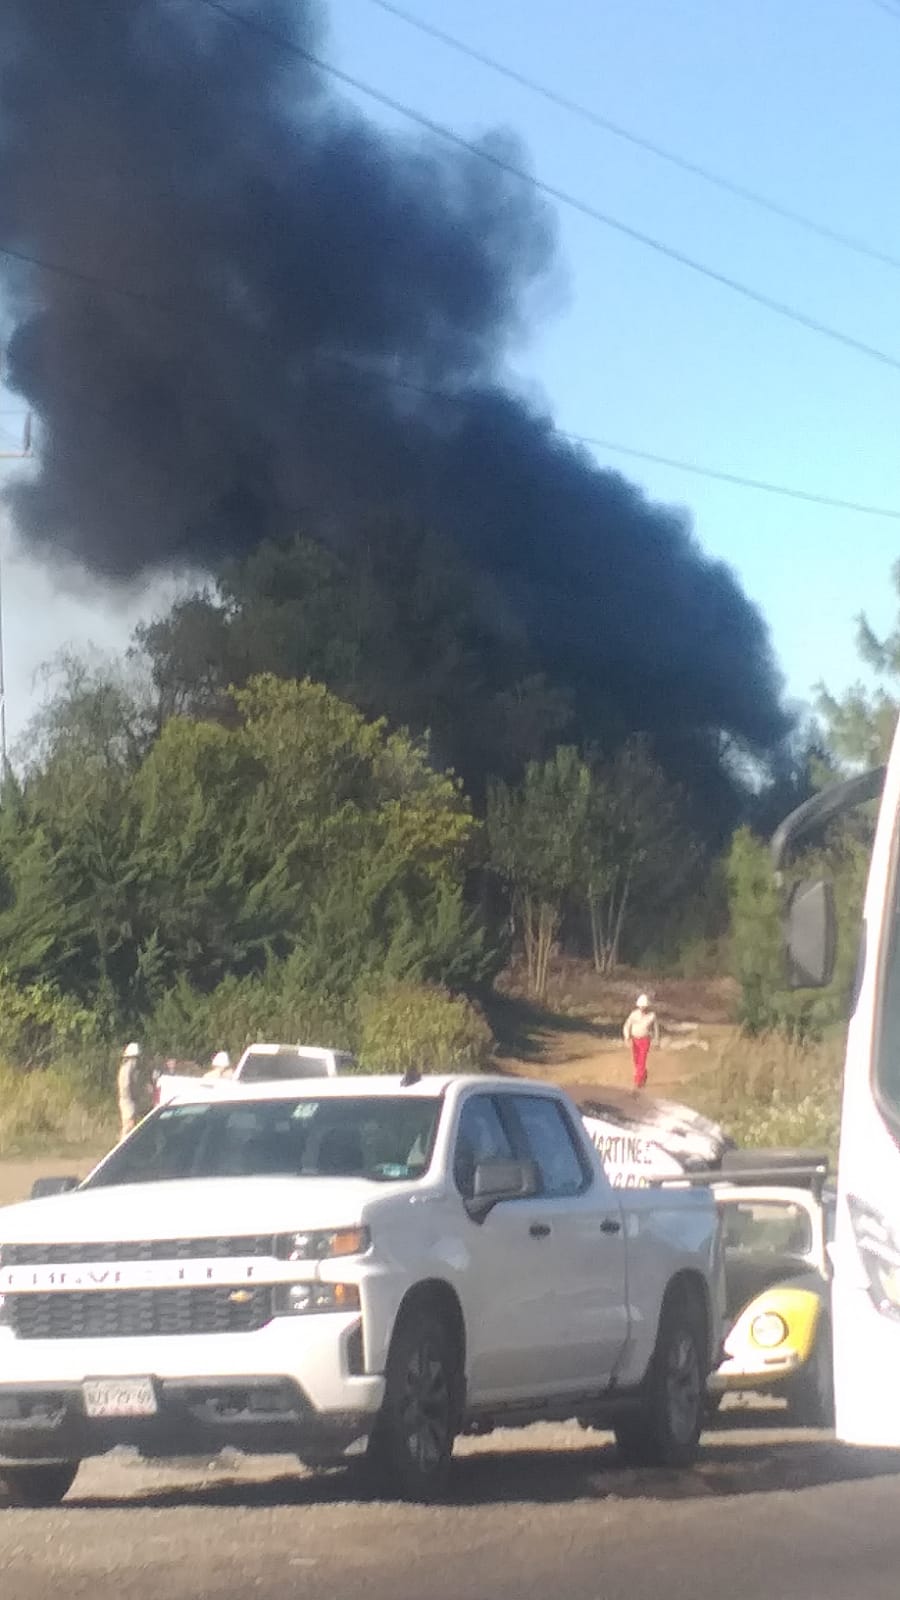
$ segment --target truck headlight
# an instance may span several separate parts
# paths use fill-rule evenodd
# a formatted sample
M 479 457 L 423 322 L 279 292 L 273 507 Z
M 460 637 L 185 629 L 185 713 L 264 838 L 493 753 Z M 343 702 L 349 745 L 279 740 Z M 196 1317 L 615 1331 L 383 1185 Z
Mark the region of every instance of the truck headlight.
M 761 1313 L 754 1318 L 750 1327 L 751 1338 L 760 1348 L 769 1349 L 777 1347 L 788 1337 L 788 1327 L 783 1317 L 777 1313 L 771 1311 Z
M 316 1261 L 365 1254 L 371 1243 L 369 1231 L 365 1226 L 341 1229 L 298 1232 L 279 1236 L 277 1243 L 277 1254 L 279 1258 L 294 1261 Z
M 337 1312 L 360 1311 L 360 1290 L 356 1284 L 304 1282 L 304 1283 L 279 1285 L 275 1290 L 274 1307 L 276 1315 L 303 1315 Z
M 866 1273 L 869 1296 L 880 1313 L 900 1321 L 900 1246 L 894 1233 L 887 1221 L 876 1211 L 851 1195 L 847 1201 L 857 1248 Z

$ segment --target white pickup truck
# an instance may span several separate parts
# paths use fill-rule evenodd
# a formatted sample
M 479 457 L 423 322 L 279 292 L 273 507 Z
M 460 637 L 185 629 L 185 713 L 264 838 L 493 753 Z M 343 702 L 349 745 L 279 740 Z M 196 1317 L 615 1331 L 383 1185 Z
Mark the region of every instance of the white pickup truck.
M 724 1301 L 719 1223 L 708 1190 L 615 1190 L 568 1096 L 546 1085 L 502 1077 L 410 1077 L 324 1078 L 304 1084 L 233 1085 L 219 1096 L 159 1107 L 77 1188 L 0 1210 L 0 1480 L 14 1504 L 50 1504 L 63 1499 L 82 1460 L 124 1444 L 155 1458 L 235 1448 L 294 1454 L 309 1465 L 364 1453 L 382 1491 L 428 1501 L 445 1490 L 455 1435 L 555 1418 L 614 1428 L 621 1451 L 633 1462 L 687 1464 L 698 1450 L 708 1372 L 719 1356 Z
M 294 1081 L 323 1076 L 332 1077 L 347 1071 L 354 1061 L 350 1053 L 323 1047 L 259 1042 L 247 1047 L 233 1068 L 224 1072 L 212 1071 L 198 1077 L 185 1074 L 161 1074 L 155 1081 L 153 1092 L 154 1105 L 166 1104 L 176 1100 L 195 1099 L 201 1094 L 219 1095 L 223 1087 L 235 1083 L 260 1083 Z

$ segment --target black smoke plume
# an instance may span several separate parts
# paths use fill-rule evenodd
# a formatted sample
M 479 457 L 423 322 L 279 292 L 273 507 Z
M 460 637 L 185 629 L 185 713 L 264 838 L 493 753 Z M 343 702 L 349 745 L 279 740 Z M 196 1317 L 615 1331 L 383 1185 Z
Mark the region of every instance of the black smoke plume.
M 502 382 L 504 361 L 554 263 L 554 223 L 537 193 L 476 157 L 425 139 L 381 132 L 341 102 L 326 79 L 273 36 L 320 49 L 323 18 L 308 0 L 230 0 L 246 19 L 264 19 L 266 33 L 229 21 L 196 0 L 2 0 L 0 7 L 0 246 L 70 270 L 69 278 L 0 255 L 9 331 L 7 377 L 42 423 L 40 471 L 8 492 L 14 519 L 29 548 L 52 564 L 70 560 L 111 581 L 154 570 L 208 567 L 303 525 L 347 547 L 362 510 L 402 503 L 436 526 L 503 598 L 510 617 L 530 634 L 542 665 L 583 699 L 594 692 L 619 705 L 628 726 L 721 730 L 761 750 L 785 728 L 765 625 L 726 568 L 702 558 L 684 516 L 652 504 L 619 474 L 602 471 Z M 503 150 L 523 159 L 507 136 L 491 136 Z

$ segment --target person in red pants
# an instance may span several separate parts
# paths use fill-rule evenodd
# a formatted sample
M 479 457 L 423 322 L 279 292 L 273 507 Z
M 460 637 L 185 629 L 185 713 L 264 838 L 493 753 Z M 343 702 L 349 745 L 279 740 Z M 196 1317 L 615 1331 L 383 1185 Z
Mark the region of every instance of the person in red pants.
M 623 1035 L 625 1042 L 631 1044 L 634 1089 L 642 1089 L 646 1086 L 648 1077 L 648 1058 L 651 1044 L 659 1042 L 659 1031 L 656 1013 L 651 1008 L 649 998 L 646 994 L 640 994 L 635 1006 L 624 1024 Z

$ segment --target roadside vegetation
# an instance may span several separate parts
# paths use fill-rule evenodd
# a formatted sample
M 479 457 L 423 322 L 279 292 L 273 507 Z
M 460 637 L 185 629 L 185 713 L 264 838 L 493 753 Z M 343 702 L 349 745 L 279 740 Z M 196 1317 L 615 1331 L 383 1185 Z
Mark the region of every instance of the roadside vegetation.
M 354 1052 L 361 1070 L 482 1070 L 494 1061 L 497 978 L 512 971 L 549 1029 L 591 1012 L 593 986 L 613 986 L 622 970 L 642 973 L 641 987 L 733 983 L 732 1026 L 695 1074 L 686 1066 L 683 1096 L 721 1119 L 742 1143 L 835 1145 L 841 1049 L 873 819 L 865 814 L 830 830 L 793 870 L 798 877 L 826 871 L 834 880 L 841 928 L 839 967 L 830 990 L 813 996 L 791 994 L 783 974 L 779 901 L 764 840 L 779 817 L 856 758 L 881 754 L 894 705 L 886 690 L 868 701 L 860 689 L 839 704 L 822 692 L 823 724 L 785 749 L 763 785 L 744 786 L 708 753 L 693 772 L 658 739 L 620 727 L 604 741 L 588 738 L 543 682 L 520 685 L 528 735 L 513 748 L 511 723 L 469 752 L 464 777 L 442 763 L 422 713 L 405 724 L 371 712 L 372 685 L 352 699 L 347 636 L 315 646 L 327 681 L 250 667 L 296 661 L 297 642 L 271 589 L 272 573 L 257 554 L 223 600 L 200 595 L 142 634 L 124 663 L 57 662 L 46 703 L 4 785 L 0 815 L 0 1152 L 104 1143 L 111 1133 L 115 1063 L 125 1038 L 139 1037 L 152 1058 L 202 1061 L 262 1036 L 324 1042 Z M 888 679 L 900 674 L 900 635 L 881 643 L 861 624 L 861 648 Z M 291 564 L 315 586 L 308 546 L 268 557 L 280 582 Z M 459 742 L 478 699 L 471 683 L 464 706 L 441 712 Z M 554 978 L 562 952 L 581 974 L 577 995 L 563 995 Z
M 844 1045 L 844 1030 L 835 1028 L 816 1041 L 797 1041 L 777 1032 L 751 1037 L 738 1030 L 718 1048 L 708 1068 L 691 1080 L 690 1103 L 725 1126 L 740 1146 L 765 1148 L 798 1147 L 827 1153 L 834 1164 L 837 1160 Z

